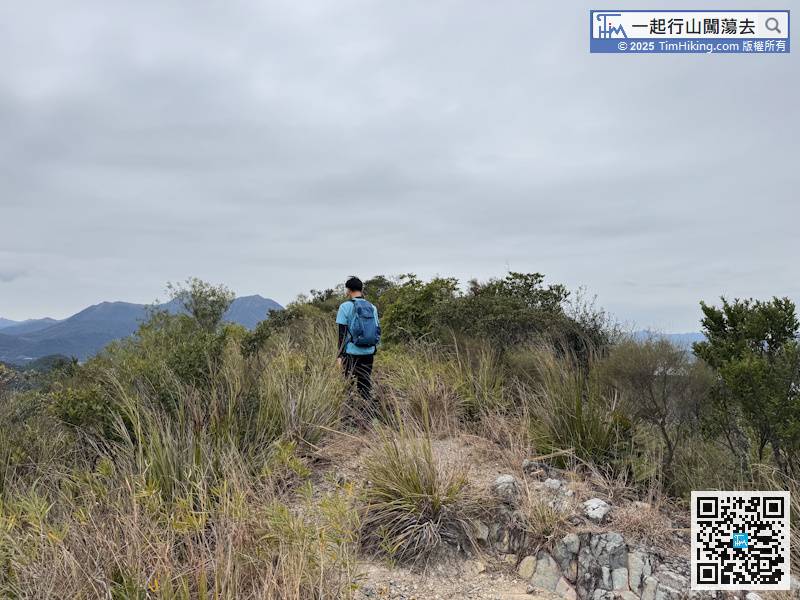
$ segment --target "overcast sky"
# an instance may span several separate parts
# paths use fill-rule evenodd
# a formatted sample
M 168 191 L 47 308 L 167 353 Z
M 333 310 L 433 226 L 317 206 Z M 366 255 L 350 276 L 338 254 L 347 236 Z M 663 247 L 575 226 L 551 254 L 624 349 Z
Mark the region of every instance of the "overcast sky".
M 582 2 L 489 1 L 207 1 L 75 2 L 29 0 L 0 3 L 0 317 L 64 317 L 101 300 L 151 301 L 163 297 L 164 284 L 192 275 L 231 286 L 239 295 L 259 293 L 285 303 L 306 290 L 334 285 L 350 274 L 405 273 L 485 278 L 511 270 L 543 272 L 550 281 L 585 287 L 623 322 L 670 331 L 698 330 L 698 300 L 730 296 L 788 295 L 800 301 L 799 220 L 800 49 L 789 55 L 593 55 L 588 53 L 588 9 L 604 7 Z M 723 3 L 706 0 L 698 8 L 774 8 L 756 0 Z M 642 8 L 641 2 L 615 3 L 616 8 Z

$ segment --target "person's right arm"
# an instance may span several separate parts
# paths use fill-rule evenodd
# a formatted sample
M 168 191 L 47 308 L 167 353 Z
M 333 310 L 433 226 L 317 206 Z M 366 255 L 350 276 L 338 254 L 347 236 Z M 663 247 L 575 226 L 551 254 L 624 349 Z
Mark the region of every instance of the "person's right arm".
M 338 324 L 338 356 L 339 358 L 343 357 L 346 344 L 345 340 L 347 336 L 348 326 L 342 324 Z
M 340 359 L 344 356 L 346 348 L 346 341 L 348 328 L 349 318 L 347 307 L 349 303 L 342 303 L 339 308 L 337 313 L 336 322 L 338 326 L 338 349 L 337 358 Z

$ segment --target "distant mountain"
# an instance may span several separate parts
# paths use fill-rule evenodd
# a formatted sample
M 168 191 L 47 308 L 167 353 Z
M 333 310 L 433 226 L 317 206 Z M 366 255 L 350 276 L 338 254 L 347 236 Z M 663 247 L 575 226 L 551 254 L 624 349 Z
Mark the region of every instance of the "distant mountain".
M 123 302 L 104 302 L 89 307 L 62 321 L 55 321 L 40 328 L 18 330 L 22 323 L 0 329 L 0 361 L 16 364 L 24 364 L 41 357 L 57 354 L 74 357 L 84 360 L 95 354 L 112 341 L 132 335 L 143 321 L 147 319 L 148 309 L 146 305 Z M 276 301 L 256 295 L 235 299 L 223 319 L 251 328 L 266 318 L 271 311 L 283 309 Z M 172 313 L 181 312 L 181 306 L 175 301 L 157 307 Z
M 644 340 L 651 337 L 659 338 L 667 340 L 676 346 L 691 351 L 693 343 L 703 341 L 707 338 L 700 332 L 674 333 L 664 333 L 645 331 L 635 331 L 632 335 L 635 340 Z
M 17 325 L 18 323 L 19 322 L 0 317 L 0 330 L 10 326 Z
M 50 318 L 44 318 L 40 319 L 30 319 L 12 324 L 5 327 L 0 327 L 0 331 L 6 335 L 22 335 L 28 333 L 32 333 L 46 328 L 59 322 L 60 321 Z
M 252 330 L 257 324 L 265 319 L 267 314 L 274 310 L 283 310 L 282 306 L 273 300 L 262 297 L 258 295 L 251 295 L 237 298 L 226 313 L 224 317 L 226 321 L 240 324 Z

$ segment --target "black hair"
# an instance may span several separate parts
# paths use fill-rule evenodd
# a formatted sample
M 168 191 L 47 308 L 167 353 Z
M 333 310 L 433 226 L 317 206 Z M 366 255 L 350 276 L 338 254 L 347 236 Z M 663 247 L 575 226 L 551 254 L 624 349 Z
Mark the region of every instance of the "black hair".
M 363 292 L 363 283 L 358 277 L 354 276 L 350 276 L 350 277 L 345 283 L 345 288 L 351 291 L 356 291 Z

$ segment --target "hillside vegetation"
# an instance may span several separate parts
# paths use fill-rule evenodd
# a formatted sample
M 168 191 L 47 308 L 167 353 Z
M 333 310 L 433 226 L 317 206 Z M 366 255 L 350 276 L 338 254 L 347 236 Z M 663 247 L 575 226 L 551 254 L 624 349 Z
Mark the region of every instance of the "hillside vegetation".
M 31 362 L 50 355 L 61 354 L 84 360 L 96 354 L 112 341 L 127 337 L 135 333 L 141 324 L 147 321 L 152 310 L 176 313 L 183 310 L 180 302 L 174 300 L 165 304 L 153 306 L 124 302 L 103 302 L 89 307 L 64 320 L 38 319 L 0 327 L 0 361 L 26 366 Z M 272 300 L 257 295 L 235 298 L 222 319 L 252 329 L 273 310 L 281 310 L 281 306 Z
M 696 357 L 660 338 L 635 339 L 622 335 L 603 312 L 538 274 L 513 273 L 485 282 L 472 281 L 464 293 L 453 278 L 377 277 L 364 283 L 367 295 L 379 308 L 385 340 L 376 358 L 376 407 L 367 406 L 351 394 L 335 363 L 337 341 L 333 318 L 343 290 L 313 291 L 250 330 L 222 319 L 233 297 L 226 289 L 194 281 L 173 291 L 185 313 L 154 312 L 133 338 L 114 343 L 88 362 L 56 361 L 47 373 L 24 375 L 25 385 L 11 384 L 21 375 L 0 364 L 0 598 L 224 599 L 296 599 L 349 598 L 360 592 L 364 561 L 424 568 L 451 554 L 475 552 L 479 544 L 475 523 L 494 510 L 496 501 L 480 490 L 473 470 L 444 451 L 460 440 L 470 440 L 516 473 L 525 458 L 612 483 L 628 498 L 681 507 L 692 489 L 792 489 L 800 499 L 800 355 L 796 309 L 788 299 L 722 301 L 720 306 L 703 306 L 705 341 L 695 344 Z M 546 548 L 565 527 L 557 512 L 531 499 L 526 505 L 532 543 Z M 792 524 L 800 522 L 795 503 Z

